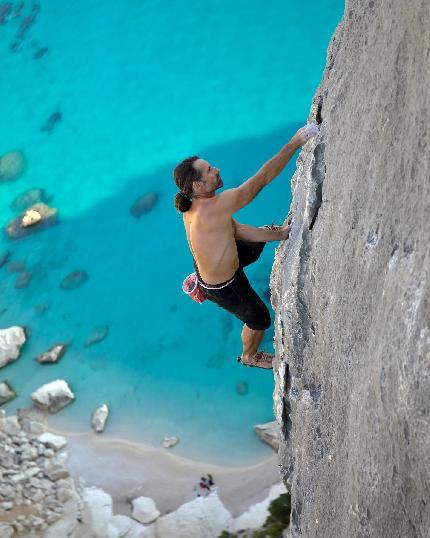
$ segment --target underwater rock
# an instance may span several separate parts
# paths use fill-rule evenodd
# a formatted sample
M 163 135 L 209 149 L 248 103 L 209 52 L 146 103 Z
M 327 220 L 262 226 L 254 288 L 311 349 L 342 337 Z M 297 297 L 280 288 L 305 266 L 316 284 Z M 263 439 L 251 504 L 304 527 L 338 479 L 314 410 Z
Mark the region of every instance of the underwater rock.
M 1 254 L 0 255 L 0 268 L 7 264 L 10 258 L 12 253 L 10 251 L 6 251 Z
M 16 180 L 24 173 L 26 165 L 25 158 L 23 152 L 17 150 L 5 153 L 0 159 L 0 182 L 7 181 Z
M 17 326 L 13 326 L 5 329 L 0 329 L 0 368 L 13 361 L 19 357 L 22 347 L 26 341 L 27 338 L 26 331 L 23 327 Z
M 55 413 L 73 401 L 75 397 L 68 385 L 66 381 L 58 379 L 43 385 L 30 395 L 36 407 L 40 409 L 50 411 L 48 412 Z
M 23 19 L 19 27 L 16 37 L 18 40 L 22 40 L 24 38 L 25 34 L 30 27 L 34 24 L 36 17 L 36 13 L 40 10 L 38 9 L 37 8 L 37 4 L 34 4 L 33 7 L 32 12 Z
M 19 276 L 16 281 L 15 284 L 15 288 L 17 289 L 21 289 L 25 288 L 29 284 L 31 277 L 31 273 L 27 271 L 23 271 Z
M 49 202 L 52 198 L 51 196 L 47 196 L 44 189 L 39 189 L 30 189 L 17 196 L 11 204 L 10 206 L 12 210 L 17 211 L 25 211 L 29 207 L 35 204 L 40 203 L 45 203 Z
M 170 448 L 174 446 L 179 442 L 179 438 L 175 436 L 170 436 L 172 437 L 164 437 L 162 441 L 161 440 L 161 445 L 165 448 Z
M 43 47 L 39 49 L 38 49 L 33 56 L 33 60 L 34 58 L 36 60 L 41 58 L 49 51 L 48 47 Z
M 0 24 L 4 24 L 8 21 L 8 17 L 11 15 L 13 6 L 12 2 L 2 2 L 0 5 Z
M 16 392 L 13 389 L 9 384 L 8 382 L 4 381 L 0 383 L 0 405 L 2 405 L 16 396 Z
M 144 195 L 136 199 L 132 206 L 130 208 L 130 212 L 137 218 L 141 217 L 143 214 L 147 213 L 153 209 L 157 202 L 159 197 L 157 193 L 153 192 L 149 192 Z
M 253 428 L 256 433 L 261 440 L 268 444 L 276 451 L 278 451 L 279 447 L 280 427 L 277 421 L 272 421 L 267 423 L 255 425 Z
M 88 347 L 95 344 L 100 342 L 106 338 L 108 334 L 109 330 L 109 326 L 108 325 L 104 325 L 102 326 L 98 326 L 94 328 L 85 342 L 85 347 Z
M 74 270 L 65 277 L 60 284 L 60 288 L 66 290 L 75 289 L 79 287 L 87 281 L 89 277 L 87 272 L 83 270 Z
M 25 261 L 15 260 L 11 261 L 7 264 L 7 268 L 8 272 L 13 273 L 24 271 L 26 268 Z
M 50 115 L 46 122 L 44 124 L 40 129 L 40 131 L 45 132 L 52 132 L 56 125 L 61 119 L 62 121 L 62 113 L 57 111 Z
M 249 389 L 248 384 L 246 381 L 241 381 L 236 384 L 236 391 L 239 395 L 243 395 L 247 394 Z
M 91 421 L 91 427 L 96 433 L 100 433 L 104 431 L 106 421 L 108 417 L 109 413 L 109 409 L 107 405 L 103 404 L 95 409 L 92 414 Z
M 41 314 L 45 312 L 45 311 L 49 309 L 49 305 L 46 303 L 41 303 L 34 305 L 34 309 L 37 314 Z
M 43 203 L 39 203 L 33 205 L 10 222 L 6 227 L 6 233 L 10 239 L 16 239 L 27 236 L 35 231 L 43 230 L 55 224 L 57 220 L 57 208 L 52 208 Z
M 53 363 L 58 361 L 65 353 L 67 349 L 67 344 L 57 344 L 48 350 L 48 351 L 41 354 L 36 358 L 39 363 Z

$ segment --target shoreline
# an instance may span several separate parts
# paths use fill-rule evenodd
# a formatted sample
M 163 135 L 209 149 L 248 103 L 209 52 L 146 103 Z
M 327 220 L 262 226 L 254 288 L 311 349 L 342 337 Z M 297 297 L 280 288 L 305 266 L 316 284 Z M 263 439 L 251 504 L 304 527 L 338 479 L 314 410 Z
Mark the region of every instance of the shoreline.
M 48 431 L 67 438 L 66 450 L 68 455 L 66 466 L 72 476 L 78 483 L 80 478 L 86 486 L 100 487 L 112 497 L 115 514 L 131 516 L 131 506 L 130 499 L 141 495 L 151 497 L 155 502 L 162 515 L 175 510 L 184 503 L 195 499 L 196 495 L 193 489 L 201 477 L 209 472 L 213 475 L 219 497 L 227 509 L 236 517 L 266 498 L 272 485 L 281 483 L 278 464 L 278 458 L 276 453 L 260 462 L 242 467 L 213 464 L 195 460 L 172 453 L 167 449 L 140 442 L 131 441 L 123 438 L 104 437 L 91 431 L 85 432 L 70 432 L 53 427 L 49 423 L 49 416 L 43 420 Z

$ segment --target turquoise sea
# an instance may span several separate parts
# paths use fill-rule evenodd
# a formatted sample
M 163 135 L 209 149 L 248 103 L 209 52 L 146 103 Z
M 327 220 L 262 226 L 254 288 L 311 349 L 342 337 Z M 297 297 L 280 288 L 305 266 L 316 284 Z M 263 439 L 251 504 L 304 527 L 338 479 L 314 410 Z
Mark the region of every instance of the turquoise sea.
M 14 242 L 1 234 L 0 253 L 11 251 L 11 261 L 23 261 L 32 278 L 26 288 L 15 289 L 17 276 L 7 265 L 0 269 L 0 328 L 21 324 L 31 332 L 20 359 L 0 370 L 0 379 L 12 384 L 19 396 L 4 406 L 8 413 L 31 404 L 30 394 L 41 385 L 58 378 L 68 381 L 77 399 L 51 418 L 53 426 L 72 431 L 88 430 L 92 409 L 106 401 L 112 410 L 104 435 L 148 442 L 158 446 L 164 436 L 178 435 L 180 442 L 172 451 L 192 458 L 229 465 L 247 465 L 268 457 L 273 452 L 254 435 L 252 425 L 273 420 L 273 372 L 243 367 L 235 361 L 240 351 L 240 322 L 208 301 L 199 306 L 181 292 L 182 280 L 193 270 L 180 216 L 174 211 L 172 168 L 186 156 L 198 154 L 220 168 L 226 189 L 247 179 L 306 122 L 311 100 L 323 73 L 329 40 L 344 11 L 343 0 L 310 0 L 230 1 L 94 0 L 25 2 L 21 13 L 6 17 L 0 25 L 0 155 L 11 150 L 23 150 L 27 163 L 25 174 L 15 181 L 0 183 L 0 211 L 2 228 L 17 214 L 10 206 L 14 199 L 28 189 L 43 188 L 60 214 L 57 226 Z M 256 225 L 284 221 L 291 200 L 290 183 L 297 154 L 286 169 L 252 204 L 237 214 L 238 221 Z M 267 244 L 263 257 L 246 272 L 259 293 L 266 294 L 276 243 Z M 159 194 L 157 206 L 137 219 L 128 210 L 136 198 L 151 190 Z M 34 358 L 58 342 L 69 342 L 69 349 L 58 364 L 40 366 Z M 63 290 L 58 286 L 64 277 L 73 270 L 86 270 L 90 279 L 77 289 Z M 94 327 L 108 324 L 109 334 L 103 341 L 88 348 L 83 345 Z M 20 24 L 32 12 L 35 16 L 19 43 L 13 47 Z M 62 115 L 51 131 L 40 130 L 55 111 Z M 272 350 L 273 331 L 266 332 L 265 349 Z M 237 383 L 247 390 L 245 394 L 237 393 Z

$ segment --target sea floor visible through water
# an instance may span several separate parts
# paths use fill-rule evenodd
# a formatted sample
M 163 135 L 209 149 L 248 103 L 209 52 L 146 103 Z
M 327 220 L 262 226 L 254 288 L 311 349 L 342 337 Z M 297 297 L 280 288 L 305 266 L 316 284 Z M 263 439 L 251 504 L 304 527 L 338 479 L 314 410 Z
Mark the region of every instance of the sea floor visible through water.
M 111 411 L 104 435 L 159 445 L 164 436 L 178 436 L 181 442 L 173 449 L 178 455 L 219 464 L 248 465 L 269 457 L 272 450 L 257 438 L 252 425 L 273 420 L 273 372 L 239 365 L 241 323 L 208 301 L 199 306 L 181 292 L 182 281 L 193 269 L 180 217 L 173 208 L 174 186 L 171 169 L 184 157 L 197 153 L 220 168 L 226 188 L 239 185 L 281 148 L 305 121 L 325 63 L 326 46 L 344 8 L 341 0 L 310 1 L 304 9 L 295 3 L 277 0 L 264 6 L 259 2 L 194 2 L 130 1 L 123 4 L 98 0 L 71 2 L 41 1 L 36 5 L 26 2 L 20 13 L 17 1 L 0 26 L 0 52 L 2 120 L 0 127 L 0 155 L 15 149 L 25 153 L 26 172 L 16 181 L 0 182 L 0 215 L 3 228 L 17 213 L 10 204 L 27 189 L 44 189 L 50 204 L 58 209 L 58 223 L 48 230 L 17 240 L 0 238 L 0 255 L 9 250 L 11 262 L 23 262 L 31 277 L 27 287 L 16 289 L 17 274 L 8 263 L 0 269 L 0 328 L 16 325 L 26 326 L 30 335 L 19 359 L 2 369 L 0 376 L 14 387 L 18 397 L 3 406 L 9 414 L 31 404 L 31 393 L 44 383 L 65 378 L 75 394 L 75 401 L 50 418 L 51 424 L 62 430 L 87 432 L 93 408 L 107 402 Z M 251 205 L 237 214 L 238 221 L 254 225 L 282 223 L 291 205 L 290 181 L 297 154 L 285 170 Z M 269 306 L 269 280 L 276 244 L 272 242 L 246 274 Z M 68 350 L 57 364 L 38 364 L 35 357 L 60 341 L 68 344 Z M 129 211 L 136 198 L 153 191 L 159 199 L 152 210 L 137 218 Z M 76 289 L 63 290 L 59 283 L 74 270 L 86 271 L 89 279 Z M 107 338 L 91 347 L 84 344 L 95 327 L 108 326 Z M 273 350 L 273 330 L 266 331 L 264 349 Z

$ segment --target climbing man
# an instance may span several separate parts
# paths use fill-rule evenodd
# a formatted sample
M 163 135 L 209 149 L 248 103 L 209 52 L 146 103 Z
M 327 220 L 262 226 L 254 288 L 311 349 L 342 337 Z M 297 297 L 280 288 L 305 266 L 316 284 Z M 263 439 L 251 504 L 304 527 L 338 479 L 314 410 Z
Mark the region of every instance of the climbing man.
M 288 239 L 291 223 L 291 218 L 282 226 L 271 226 L 255 227 L 238 223 L 232 216 L 239 210 L 251 202 L 263 188 L 279 175 L 299 147 L 303 145 L 318 133 L 318 125 L 308 124 L 296 132 L 289 142 L 273 157 L 264 164 L 254 175 L 237 187 L 215 194 L 215 191 L 223 187 L 220 170 L 198 156 L 188 157 L 176 166 L 173 173 L 174 180 L 180 192 L 175 195 L 174 205 L 176 209 L 182 213 L 188 243 L 192 254 L 199 287 L 204 297 L 210 300 L 233 314 L 244 323 L 241 335 L 243 349 L 238 361 L 247 366 L 254 366 L 267 369 L 272 368 L 273 355 L 258 349 L 265 331 L 271 324 L 270 313 L 262 300 L 252 288 L 242 268 L 258 259 L 266 242 Z

